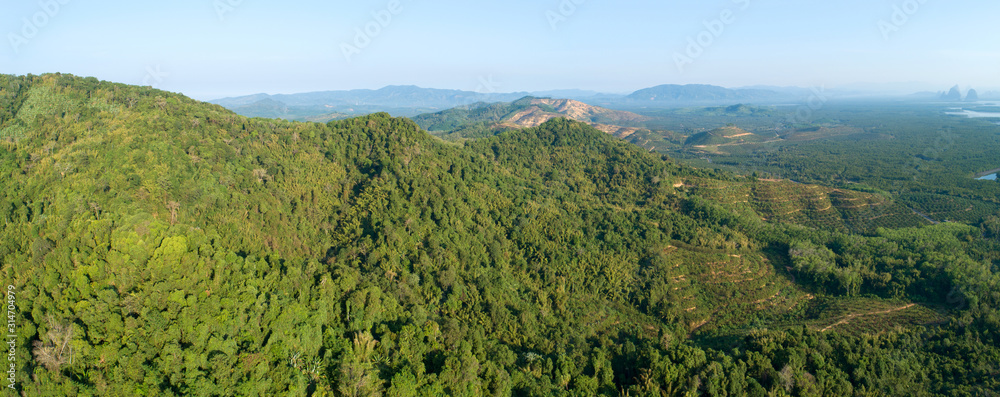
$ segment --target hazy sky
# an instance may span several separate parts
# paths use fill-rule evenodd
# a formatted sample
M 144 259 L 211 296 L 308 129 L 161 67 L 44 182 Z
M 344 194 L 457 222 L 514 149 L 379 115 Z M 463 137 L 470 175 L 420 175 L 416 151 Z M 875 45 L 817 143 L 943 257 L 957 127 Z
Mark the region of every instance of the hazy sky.
M 955 84 L 992 89 L 1000 88 L 1000 0 L 617 0 L 417 0 L 289 1 L 237 0 L 108 1 L 94 0 L 0 0 L 0 31 L 6 39 L 0 47 L 0 73 L 16 74 L 62 72 L 177 91 L 199 99 L 264 92 L 281 93 L 379 87 L 396 84 L 455 89 L 505 92 L 576 88 L 610 92 L 629 92 L 654 85 L 700 83 L 736 87 L 762 84 L 835 87 L 859 83 L 907 83 L 888 88 L 944 90 Z

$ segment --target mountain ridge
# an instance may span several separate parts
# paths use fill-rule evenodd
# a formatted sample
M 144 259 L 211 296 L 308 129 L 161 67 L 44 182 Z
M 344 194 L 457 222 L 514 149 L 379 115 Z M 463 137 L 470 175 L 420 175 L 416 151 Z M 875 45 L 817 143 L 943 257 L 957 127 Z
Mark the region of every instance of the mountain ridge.
M 768 102 L 788 100 L 795 97 L 790 94 L 781 93 L 765 89 L 730 89 L 713 85 L 695 84 L 683 85 L 665 84 L 636 91 L 625 97 L 630 100 L 639 102 L 666 103 L 676 102 L 681 103 L 710 103 L 727 101 L 746 102 Z
M 608 94 L 584 90 L 553 90 L 530 93 L 525 92 L 505 93 L 486 93 L 447 89 L 424 88 L 412 85 L 392 85 L 377 89 L 364 89 L 314 92 L 294 94 L 256 94 L 245 96 L 224 98 L 208 101 L 226 107 L 244 116 L 257 117 L 282 114 L 282 118 L 297 120 L 315 119 L 325 113 L 362 114 L 385 111 L 401 116 L 414 116 L 431 111 L 437 111 L 484 102 L 510 102 L 527 96 L 542 97 L 556 97 L 584 102 L 594 106 L 624 107 L 653 104 L 671 107 L 694 104 L 734 104 L 738 102 L 770 102 L 794 99 L 805 90 L 795 90 L 789 87 L 781 88 L 781 92 L 760 88 L 731 89 L 710 85 L 663 85 L 639 90 L 627 95 Z

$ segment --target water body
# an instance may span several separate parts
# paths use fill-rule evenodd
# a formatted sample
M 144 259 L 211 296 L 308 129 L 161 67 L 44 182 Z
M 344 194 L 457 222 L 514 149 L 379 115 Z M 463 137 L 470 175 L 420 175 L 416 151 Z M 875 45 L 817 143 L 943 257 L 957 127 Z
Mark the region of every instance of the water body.
M 998 175 L 995 173 L 993 174 L 987 175 L 976 179 L 980 180 L 989 180 L 993 181 L 997 180 Z
M 966 116 L 970 118 L 1000 118 L 1000 113 L 980 112 L 973 111 L 969 110 L 964 110 L 961 112 L 946 112 L 946 114 L 951 115 Z

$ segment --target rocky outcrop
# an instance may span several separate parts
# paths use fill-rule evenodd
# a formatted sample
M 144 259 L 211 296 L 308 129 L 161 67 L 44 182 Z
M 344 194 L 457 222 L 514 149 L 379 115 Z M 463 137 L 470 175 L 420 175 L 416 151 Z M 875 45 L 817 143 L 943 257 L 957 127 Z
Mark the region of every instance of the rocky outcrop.
M 962 96 L 958 85 L 954 86 L 948 93 L 942 95 L 941 99 L 947 101 L 962 101 Z
M 974 102 L 979 100 L 979 96 L 977 91 L 974 89 L 970 89 L 965 99 L 966 101 L 970 102 Z

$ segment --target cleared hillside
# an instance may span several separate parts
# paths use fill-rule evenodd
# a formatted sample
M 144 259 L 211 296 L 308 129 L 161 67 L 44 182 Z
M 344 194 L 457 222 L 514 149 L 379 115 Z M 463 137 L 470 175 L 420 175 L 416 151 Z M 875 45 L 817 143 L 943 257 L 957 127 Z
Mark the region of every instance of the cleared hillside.
M 871 234 L 881 227 L 891 228 L 916 227 L 930 223 L 910 209 L 883 195 L 814 185 L 801 184 L 785 180 L 763 180 L 749 179 L 742 181 L 724 181 L 696 178 L 684 180 L 684 186 L 693 194 L 716 202 L 736 211 L 745 211 L 767 221 L 791 223 L 826 230 L 837 230 L 849 232 Z
M 649 118 L 634 113 L 597 107 L 573 100 L 526 97 L 510 103 L 477 104 L 473 106 L 456 108 L 432 114 L 426 114 L 413 118 L 419 125 L 436 135 L 449 139 L 480 138 L 493 135 L 499 132 L 512 129 L 536 127 L 555 118 L 566 118 L 585 123 L 608 134 L 621 138 L 628 137 L 641 129 L 636 127 Z
M 765 141 L 758 135 L 734 126 L 728 126 L 709 131 L 702 132 L 692 135 L 685 141 L 685 145 L 697 147 L 744 144 Z

